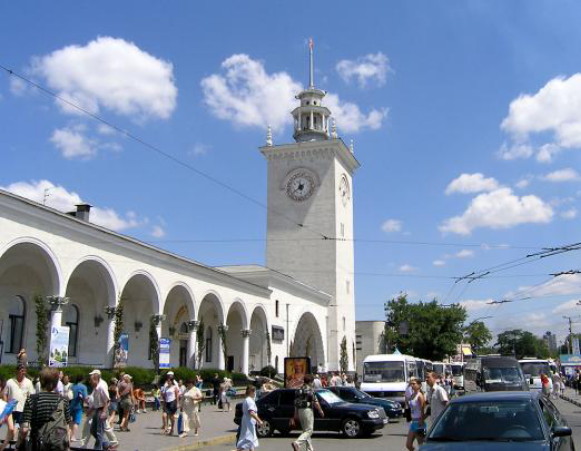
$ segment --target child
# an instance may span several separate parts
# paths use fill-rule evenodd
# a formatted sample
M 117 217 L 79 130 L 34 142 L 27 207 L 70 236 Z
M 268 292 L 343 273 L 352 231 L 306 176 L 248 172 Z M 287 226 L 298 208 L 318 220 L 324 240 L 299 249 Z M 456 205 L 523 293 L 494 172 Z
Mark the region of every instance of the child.
M 154 400 L 154 410 L 159 412 L 160 408 L 160 390 L 158 384 L 154 384 L 152 393 Z

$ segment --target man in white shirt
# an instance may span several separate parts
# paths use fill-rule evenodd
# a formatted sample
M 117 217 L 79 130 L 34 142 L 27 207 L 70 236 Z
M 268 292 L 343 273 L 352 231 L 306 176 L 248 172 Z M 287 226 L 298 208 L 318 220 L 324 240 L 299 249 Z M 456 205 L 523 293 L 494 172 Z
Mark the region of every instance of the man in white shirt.
M 99 369 L 95 369 L 89 373 L 91 385 L 93 386 L 93 390 L 92 394 L 93 398 L 93 419 L 91 427 L 91 433 L 95 438 L 96 441 L 94 447 L 95 450 L 100 450 L 109 448 L 109 443 L 106 439 L 105 432 L 105 424 L 108 414 L 108 406 L 110 401 L 107 383 L 101 379 L 101 373 Z
M 17 368 L 16 376 L 8 380 L 2 395 L 3 400 L 7 402 L 15 399 L 18 402 L 12 413 L 12 420 L 7 421 L 8 431 L 6 435 L 6 440 L 12 440 L 15 435 L 15 427 L 20 424 L 26 400 L 29 396 L 35 393 L 35 390 L 32 381 L 26 377 L 26 366 L 20 364 Z
M 428 400 L 430 408 L 430 416 L 434 422 L 444 409 L 450 400 L 446 391 L 442 386 L 438 384 L 439 375 L 432 371 L 427 373 L 426 381 L 430 388 L 428 396 Z

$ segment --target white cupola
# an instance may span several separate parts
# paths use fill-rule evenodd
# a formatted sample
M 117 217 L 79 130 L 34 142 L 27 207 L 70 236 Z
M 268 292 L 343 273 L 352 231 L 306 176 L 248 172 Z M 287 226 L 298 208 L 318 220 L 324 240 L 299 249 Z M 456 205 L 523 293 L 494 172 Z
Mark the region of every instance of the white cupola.
M 300 102 L 300 106 L 294 109 L 291 113 L 294 119 L 294 132 L 293 137 L 297 142 L 329 140 L 329 119 L 331 114 L 330 110 L 322 105 L 322 100 L 327 92 L 314 87 L 314 75 L 313 50 L 314 46 L 312 38 L 309 42 L 310 56 L 309 69 L 309 84 L 308 88 L 299 93 L 296 97 Z

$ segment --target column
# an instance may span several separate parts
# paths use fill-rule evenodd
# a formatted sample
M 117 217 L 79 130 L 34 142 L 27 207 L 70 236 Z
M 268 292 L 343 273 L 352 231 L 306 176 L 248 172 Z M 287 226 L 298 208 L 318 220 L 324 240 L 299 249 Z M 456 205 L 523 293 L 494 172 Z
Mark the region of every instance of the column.
M 57 326 L 62 326 L 62 312 L 63 314 L 62 306 L 68 304 L 70 298 L 58 296 L 48 296 L 47 299 L 50 305 L 52 310 L 51 314 L 50 323 L 51 328 Z
M 187 323 L 189 335 L 188 340 L 188 363 L 189 367 L 195 369 L 196 367 L 196 361 L 197 339 L 197 332 L 199 325 L 199 321 L 192 320 Z
M 158 343 L 158 363 L 159 361 L 160 357 L 159 342 L 160 337 L 161 339 L 162 327 L 162 322 L 166 320 L 166 315 L 160 314 L 154 314 L 153 316 L 152 314 L 152 319 L 155 326 Z M 159 367 L 155 369 L 159 370 Z
M 313 130 L 314 128 L 314 123 L 313 112 L 311 109 L 310 116 L 310 120 L 309 129 Z
M 229 325 L 222 324 L 217 326 L 218 332 L 217 337 L 218 351 L 217 362 L 219 370 L 225 370 L 226 366 L 225 367 L 225 362 L 223 350 L 222 337 L 223 333 L 225 337 Z
M 115 365 L 114 356 L 114 350 L 115 344 L 114 340 L 115 326 L 115 320 L 117 309 L 113 306 L 108 306 L 104 308 L 107 315 L 108 324 L 107 322 L 106 350 L 105 353 L 105 366 L 111 365 L 113 366 Z
M 249 358 L 249 338 L 252 332 L 250 329 L 241 330 L 242 340 L 242 346 L 241 365 L 242 373 L 248 374 Z

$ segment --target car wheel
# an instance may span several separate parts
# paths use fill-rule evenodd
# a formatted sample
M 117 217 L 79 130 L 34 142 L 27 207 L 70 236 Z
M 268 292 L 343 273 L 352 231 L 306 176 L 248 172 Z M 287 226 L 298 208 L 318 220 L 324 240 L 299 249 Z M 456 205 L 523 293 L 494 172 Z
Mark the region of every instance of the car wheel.
M 271 422 L 268 420 L 263 420 L 262 424 L 260 427 L 258 424 L 256 425 L 257 435 L 262 438 L 264 438 L 272 436 L 273 432 L 274 432 L 272 426 Z
M 349 438 L 354 438 L 360 436 L 362 432 L 361 424 L 359 420 L 354 418 L 348 418 L 343 422 L 342 427 L 342 432 Z

